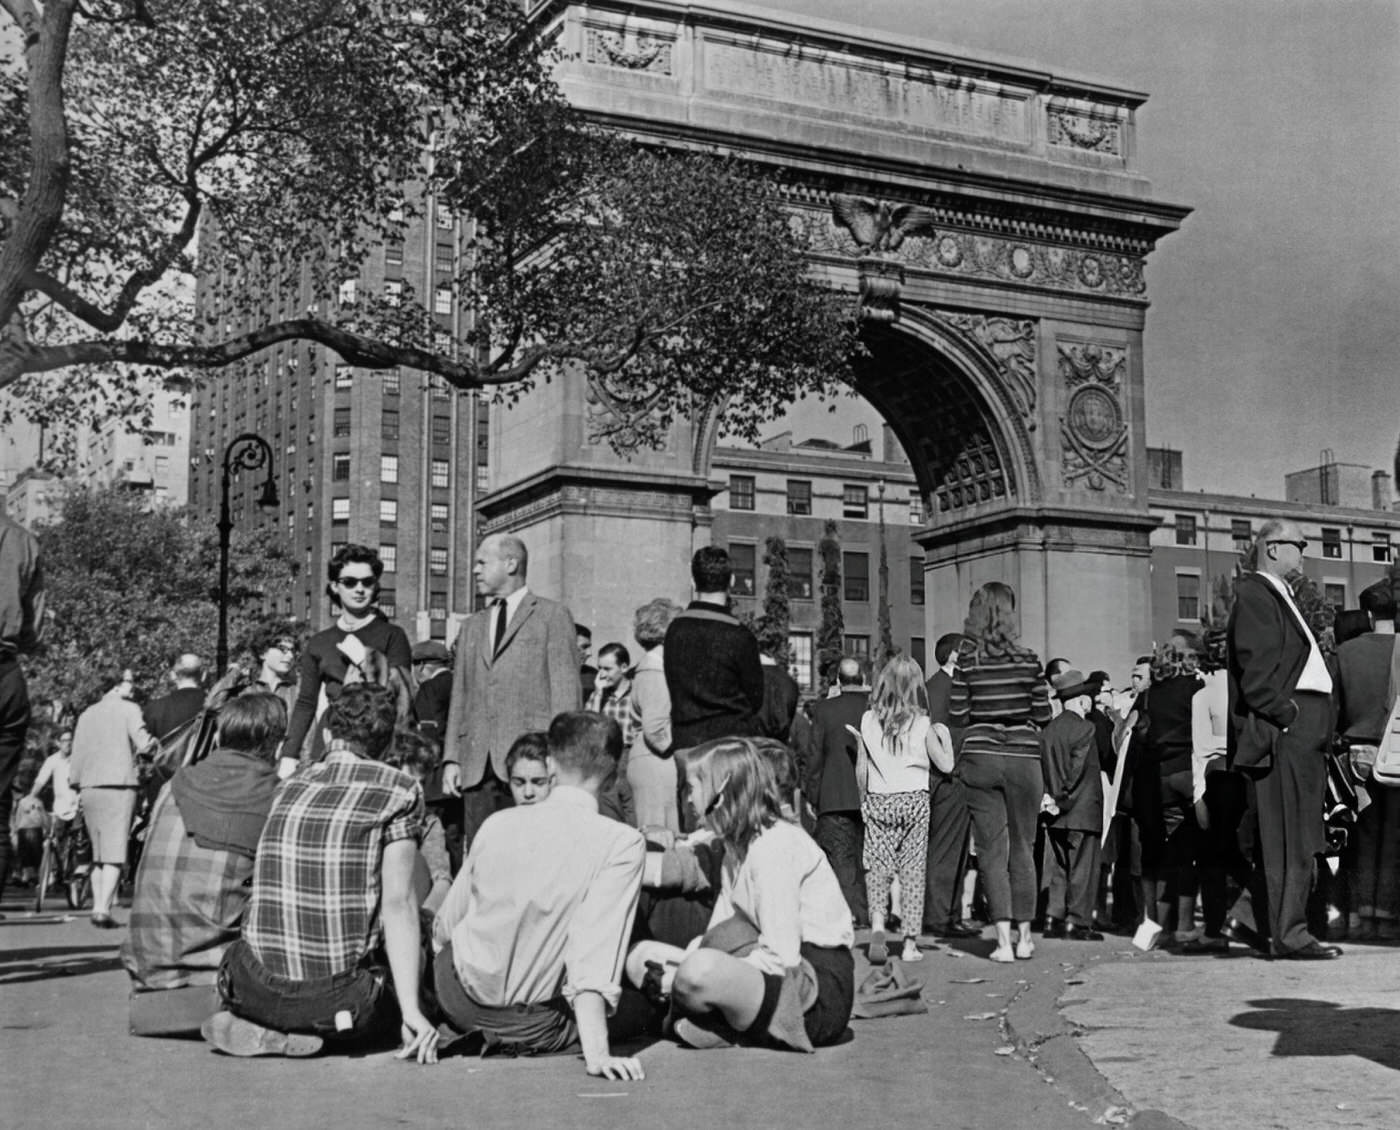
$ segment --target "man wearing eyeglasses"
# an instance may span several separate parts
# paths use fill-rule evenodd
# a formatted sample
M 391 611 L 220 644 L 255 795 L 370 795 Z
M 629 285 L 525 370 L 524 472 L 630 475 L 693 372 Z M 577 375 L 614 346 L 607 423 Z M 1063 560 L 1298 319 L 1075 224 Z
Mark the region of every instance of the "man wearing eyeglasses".
M 1315 858 L 1324 848 L 1323 798 L 1326 778 L 1325 757 L 1332 724 L 1332 679 L 1317 641 L 1295 601 L 1286 577 L 1301 570 L 1306 541 L 1296 522 L 1275 519 L 1264 522 L 1257 535 L 1257 572 L 1242 577 L 1236 585 L 1234 607 L 1227 626 L 1229 714 L 1227 764 L 1247 777 L 1258 825 L 1253 877 L 1226 921 L 1225 936 L 1270 953 L 1275 959 L 1326 960 L 1342 955 L 1339 947 L 1322 944 L 1307 929 L 1306 908 L 1314 877 Z

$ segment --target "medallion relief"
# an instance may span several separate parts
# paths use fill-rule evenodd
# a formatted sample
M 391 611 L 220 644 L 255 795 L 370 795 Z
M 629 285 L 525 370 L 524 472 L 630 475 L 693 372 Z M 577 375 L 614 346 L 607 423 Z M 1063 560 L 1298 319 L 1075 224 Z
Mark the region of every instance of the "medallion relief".
M 1059 417 L 1062 445 L 1062 481 L 1067 487 L 1081 483 L 1090 490 L 1105 491 L 1111 483 L 1120 494 L 1128 491 L 1127 445 L 1129 430 L 1123 403 L 1128 354 L 1125 348 L 1091 344 L 1058 344 L 1058 376 L 1066 391 L 1065 412 Z

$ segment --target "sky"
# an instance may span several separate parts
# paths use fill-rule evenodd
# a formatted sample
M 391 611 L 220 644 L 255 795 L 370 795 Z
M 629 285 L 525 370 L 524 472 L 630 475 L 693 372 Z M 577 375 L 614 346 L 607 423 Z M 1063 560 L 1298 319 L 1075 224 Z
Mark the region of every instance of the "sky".
M 766 7 L 858 24 L 868 31 L 924 38 L 979 54 L 1029 61 L 1050 72 L 1097 78 L 1149 94 L 1137 120 L 1138 167 L 1152 182 L 1154 197 L 1194 208 L 1180 231 L 1164 239 L 1147 259 L 1148 311 L 1144 344 L 1148 442 L 1183 450 L 1186 488 L 1282 498 L 1284 472 L 1315 466 L 1324 448 L 1341 460 L 1389 470 L 1400 429 L 1400 8 L 1398 0 L 767 0 Z M 798 407 L 791 421 L 798 438 L 814 433 L 849 442 L 850 428 L 811 405 Z

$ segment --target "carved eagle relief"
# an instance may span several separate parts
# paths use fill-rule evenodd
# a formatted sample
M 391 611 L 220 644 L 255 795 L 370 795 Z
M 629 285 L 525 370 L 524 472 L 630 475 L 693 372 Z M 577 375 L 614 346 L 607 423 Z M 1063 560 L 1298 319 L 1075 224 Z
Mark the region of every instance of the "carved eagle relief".
M 862 252 L 895 252 L 909 236 L 934 233 L 935 228 L 933 212 L 923 207 L 837 193 L 832 199 L 833 222 L 848 231 Z

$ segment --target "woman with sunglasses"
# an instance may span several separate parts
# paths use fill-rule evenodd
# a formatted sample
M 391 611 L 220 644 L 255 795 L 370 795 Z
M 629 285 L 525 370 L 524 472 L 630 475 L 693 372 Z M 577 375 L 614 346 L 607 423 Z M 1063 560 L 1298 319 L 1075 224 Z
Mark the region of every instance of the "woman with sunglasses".
M 376 604 L 384 564 L 376 551 L 363 545 L 349 544 L 336 552 L 329 563 L 327 592 L 338 614 L 333 625 L 310 638 L 300 658 L 298 693 L 282 751 L 280 773 L 284 778 L 294 771 L 300 761 L 320 760 L 321 745 L 319 732 L 314 735 L 308 749 L 303 750 L 308 733 L 325 705 L 338 698 L 345 683 L 366 678 L 365 654 L 376 652 L 385 658 L 392 681 L 404 689 L 408 688 L 412 662 L 410 643 L 404 631 L 385 617 Z

